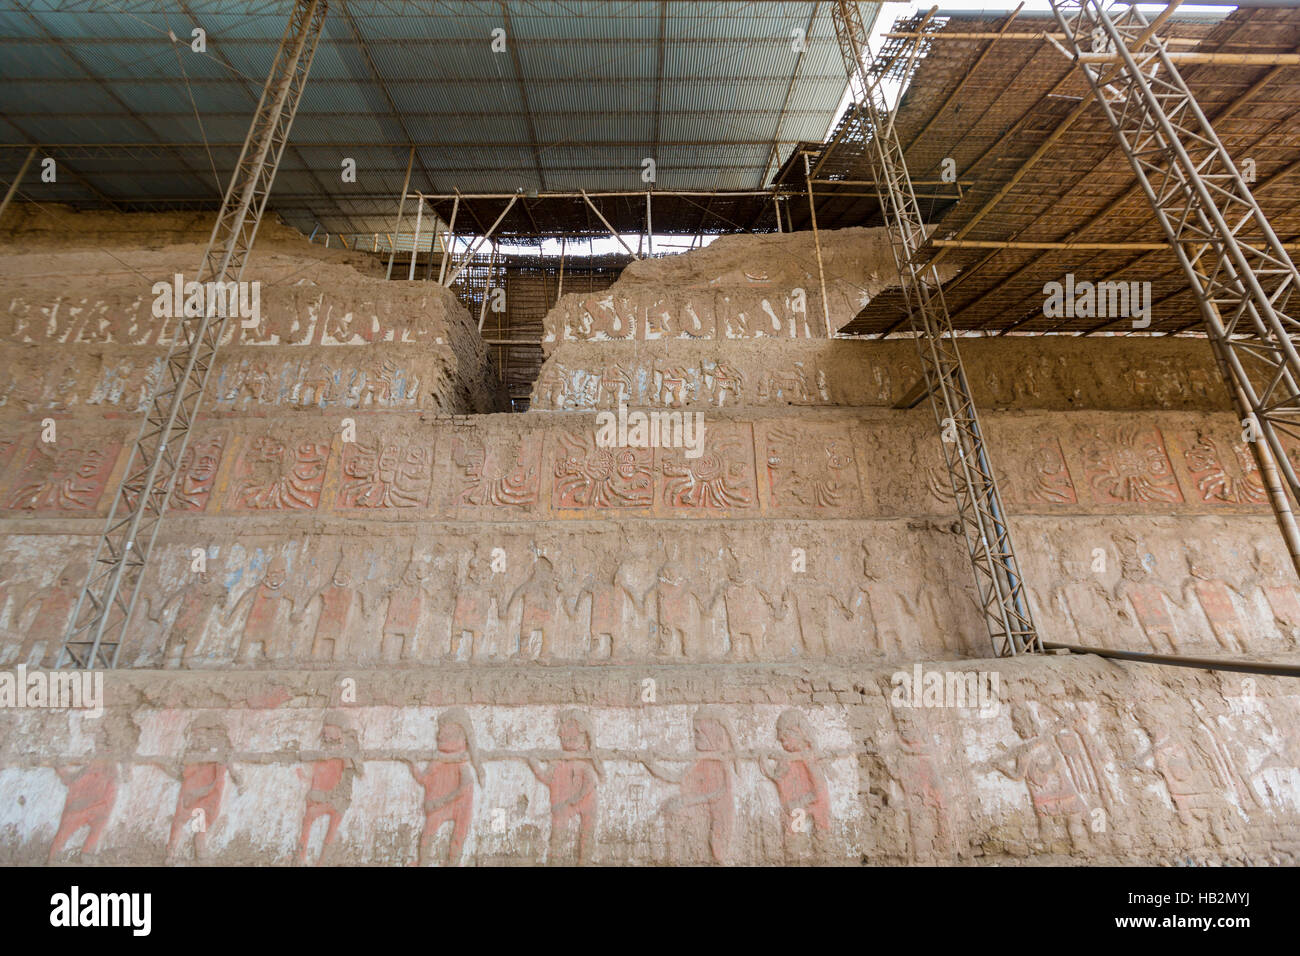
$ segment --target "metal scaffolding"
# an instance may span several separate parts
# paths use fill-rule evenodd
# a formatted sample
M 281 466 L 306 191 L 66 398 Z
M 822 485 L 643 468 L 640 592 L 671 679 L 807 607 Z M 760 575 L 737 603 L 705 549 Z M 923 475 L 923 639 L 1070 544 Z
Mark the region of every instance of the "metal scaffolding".
M 935 266 L 921 267 L 919 255 L 927 234 L 881 81 L 898 73 L 895 60 L 879 69 L 868 47 L 868 37 L 857 2 L 837 0 L 833 9 L 834 24 L 848 74 L 853 98 L 869 124 L 871 168 L 893 249 L 935 417 L 941 429 L 945 457 L 974 574 L 978 599 L 996 653 L 1002 657 L 1043 648 L 1034 625 L 996 483 Z
M 1279 474 L 1290 497 L 1270 485 L 1270 500 L 1296 570 L 1300 574 L 1300 540 L 1291 511 L 1300 501 L 1300 482 L 1281 437 L 1300 438 L 1300 357 L 1293 337 L 1300 329 L 1289 303 L 1300 282 L 1300 274 L 1210 123 L 1186 85 L 1156 30 L 1179 4 L 1174 1 L 1150 24 L 1135 5 L 1110 12 L 1108 0 L 1052 0 L 1053 12 L 1066 37 L 1063 49 L 1078 64 L 1105 114 L 1195 294 L 1204 325 L 1245 429 L 1255 432 L 1250 443 L 1264 480 Z
M 57 666 L 115 667 L 140 589 L 143 573 L 165 512 L 213 361 L 226 329 L 229 315 L 216 316 L 211 301 L 201 316 L 177 316 L 173 343 L 167 358 L 167 376 L 155 394 L 130 456 L 58 657 Z M 327 11 L 327 0 L 296 0 L 195 280 L 200 283 L 239 281 L 255 238 L 305 84 Z

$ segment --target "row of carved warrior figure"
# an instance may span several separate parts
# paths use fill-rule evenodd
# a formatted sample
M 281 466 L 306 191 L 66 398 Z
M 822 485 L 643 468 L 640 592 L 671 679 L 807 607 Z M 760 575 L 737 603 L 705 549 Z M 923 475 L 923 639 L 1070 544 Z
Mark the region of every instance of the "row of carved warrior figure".
M 831 802 L 823 761 L 806 718 L 796 709 L 785 710 L 774 726 L 780 750 L 743 752 L 736 747 L 727 714 L 704 706 L 692 717 L 693 753 L 685 755 L 600 749 L 590 716 L 576 708 L 557 714 L 559 750 L 479 750 L 470 716 L 460 708 L 445 709 L 436 720 L 434 752 L 362 752 L 355 729 L 344 711 L 325 716 L 317 749 L 245 754 L 232 747 L 225 723 L 218 715 L 202 714 L 187 727 L 183 755 L 169 759 L 134 755 L 131 764 L 152 764 L 180 782 L 165 855 L 170 860 L 208 857 L 210 834 L 230 814 L 238 814 L 222 802 L 229 783 L 242 790 L 253 789 L 252 766 L 291 762 L 307 790 L 302 798 L 298 858 L 301 863 L 320 862 L 335 845 L 340 825 L 353 802 L 355 781 L 379 760 L 404 763 L 422 793 L 423 824 L 418 844 L 417 863 L 459 864 L 477 807 L 491 793 L 500 806 L 479 808 L 489 830 L 506 834 L 516 823 L 507 816 L 517 811 L 515 798 L 497 792 L 487 766 L 504 760 L 525 763 L 550 796 L 550 861 L 589 862 L 596 848 L 607 760 L 637 763 L 654 778 L 678 788 L 659 808 L 670 854 L 692 856 L 701 848 L 681 844 L 698 837 L 713 862 L 730 860 L 737 826 L 737 777 L 741 760 L 753 761 L 764 778 L 774 784 L 782 813 L 782 831 L 793 853 L 801 846 L 825 853 L 832 833 Z M 67 855 L 77 834 L 87 831 L 77 856 L 92 857 L 99 848 L 126 776 L 120 765 L 104 757 L 56 768 L 67 789 L 63 812 L 49 851 L 51 863 Z

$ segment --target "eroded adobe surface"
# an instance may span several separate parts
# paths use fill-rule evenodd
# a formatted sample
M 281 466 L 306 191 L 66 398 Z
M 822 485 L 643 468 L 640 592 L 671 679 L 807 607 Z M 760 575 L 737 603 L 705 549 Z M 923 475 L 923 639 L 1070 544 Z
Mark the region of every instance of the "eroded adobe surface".
M 490 416 L 490 376 L 463 311 L 428 283 L 377 283 L 344 262 L 287 258 L 271 243 L 265 273 L 284 277 L 264 329 L 228 348 L 182 470 L 122 660 L 141 669 L 108 675 L 106 717 L 0 707 L 0 858 L 10 860 L 290 862 L 792 862 L 1295 861 L 1300 811 L 1299 697 L 1288 682 L 1054 657 L 992 662 L 929 408 L 896 409 L 920 373 L 912 343 L 827 341 L 807 266 L 808 236 L 766 237 L 634 267 L 609 292 L 612 312 L 565 297 L 546 322 L 555 333 L 529 414 Z M 1009 339 L 962 341 L 1036 617 L 1048 640 L 1167 652 L 1296 659 L 1300 598 L 1252 460 L 1202 341 Z M 138 422 L 139 376 L 160 347 L 118 276 L 93 297 L 65 289 L 71 257 L 53 280 L 16 255 L 0 261 L 7 311 L 0 354 L 21 368 L 0 411 L 0 668 L 51 661 Z M 704 451 L 596 446 L 596 410 L 630 407 L 703 413 Z M 826 234 L 837 324 L 888 283 L 888 251 L 878 233 Z M 998 677 L 998 710 L 890 706 L 892 674 L 929 670 Z M 809 324 L 791 310 L 763 329 L 764 303 L 796 301 L 790 283 L 807 283 Z M 59 423 L 53 448 L 39 441 L 43 418 Z M 680 321 L 712 302 L 714 324 Z

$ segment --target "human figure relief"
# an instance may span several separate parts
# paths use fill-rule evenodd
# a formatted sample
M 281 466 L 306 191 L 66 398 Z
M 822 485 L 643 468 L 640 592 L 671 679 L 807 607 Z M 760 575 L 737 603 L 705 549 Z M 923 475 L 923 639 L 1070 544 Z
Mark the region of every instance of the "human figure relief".
M 549 659 L 557 625 L 556 604 L 561 598 L 561 592 L 550 560 L 544 556 L 539 555 L 528 579 L 515 590 L 507 603 L 507 615 L 517 603 L 520 607 L 519 645 L 517 656 L 535 660 Z
M 599 406 L 606 404 L 610 407 L 618 407 L 619 403 L 630 400 L 632 392 L 632 384 L 630 376 L 622 367 L 616 364 L 608 364 L 603 367 L 596 388 L 597 394 L 594 403 Z
M 47 661 L 58 664 L 53 660 L 66 632 L 87 573 L 86 565 L 73 560 L 65 565 L 55 583 L 36 592 L 25 602 L 17 613 L 15 621 L 21 632 L 24 619 L 28 620 L 26 634 L 14 663 L 40 667 Z M 28 616 L 34 607 L 36 613 Z
M 719 361 L 713 367 L 709 376 L 712 382 L 710 399 L 710 403 L 718 407 L 725 407 L 729 398 L 732 404 L 740 402 L 744 379 L 743 374 L 730 364 Z
M 412 558 L 403 571 L 400 581 L 387 595 L 387 609 L 382 632 L 381 656 L 388 661 L 397 661 L 412 654 L 426 601 L 432 597 L 427 584 L 431 571 L 428 561 Z
M 341 716 L 326 716 L 321 731 L 321 750 L 315 753 L 307 752 L 301 756 L 310 760 L 309 769 L 296 768 L 299 777 L 311 783 L 306 799 L 301 831 L 299 861 L 306 866 L 309 856 L 311 831 L 314 823 L 323 816 L 327 819 L 327 828 L 316 861 L 319 865 L 334 842 L 343 817 L 351 805 L 354 779 L 364 775 L 364 762 L 356 733 Z
M 205 562 L 204 570 L 197 572 L 186 570 L 181 586 L 155 603 L 149 594 L 142 595 L 147 618 L 163 628 L 163 639 L 160 653 L 162 666 L 178 667 L 188 655 L 192 655 L 198 641 L 204 636 L 212 610 L 223 603 L 228 593 L 221 579 L 220 565 Z
M 939 863 L 952 861 L 956 850 L 952 827 L 953 804 L 933 746 L 933 737 L 928 731 L 922 718 L 909 708 L 891 707 L 891 714 L 897 727 L 898 751 L 897 780 L 902 791 L 913 860 L 919 863 Z
M 1149 758 L 1165 786 L 1180 822 L 1190 830 L 1204 837 L 1207 830 L 1217 844 L 1229 843 L 1234 824 L 1234 810 L 1224 794 L 1234 789 L 1233 770 L 1227 763 L 1212 732 L 1203 723 L 1186 733 L 1172 724 L 1167 714 L 1160 714 L 1147 702 L 1139 699 L 1134 702 L 1134 715 L 1149 737 L 1150 744 L 1133 759 L 1138 764 Z
M 769 622 L 772 616 L 781 610 L 779 603 L 757 584 L 752 574 L 733 556 L 726 581 L 720 591 L 726 611 L 727 627 L 730 642 L 727 657 L 738 660 L 759 660 L 763 655 Z
M 454 660 L 468 661 L 474 659 L 475 653 L 480 650 L 488 627 L 493 595 L 490 585 L 492 574 L 490 562 L 473 555 L 462 575 L 456 592 L 450 632 L 449 654 Z
M 566 710 L 558 716 L 558 732 L 562 753 L 558 759 L 544 760 L 530 756 L 527 762 L 535 777 L 549 789 L 551 813 L 550 851 L 548 861 L 553 863 L 574 858 L 575 854 L 566 850 L 566 842 L 574 843 L 577 864 L 590 863 L 595 840 L 598 817 L 598 785 L 604 781 L 604 766 L 594 748 L 594 732 L 587 714 L 577 710 Z M 568 837 L 569 829 L 575 829 L 575 837 Z
M 668 758 L 657 755 L 642 757 L 641 762 L 652 775 L 659 779 L 681 785 L 679 794 L 666 800 L 659 811 L 666 817 L 670 834 L 681 834 L 690 849 L 698 845 L 699 837 L 705 835 L 709 852 L 714 862 L 723 863 L 729 859 L 735 818 L 734 787 L 738 767 L 733 740 L 725 715 L 713 708 L 701 707 L 693 718 L 694 744 L 697 756 L 686 769 L 679 771 L 667 769 L 663 764 Z
M 812 732 L 802 714 L 792 708 L 779 715 L 776 725 L 776 736 L 784 752 L 776 754 L 760 754 L 758 761 L 759 771 L 775 784 L 782 809 L 782 839 L 787 859 L 795 858 L 799 852 L 802 834 L 811 832 L 812 845 L 816 853 L 823 853 L 831 830 L 829 789 L 817 755 Z
M 1300 602 L 1291 569 L 1278 559 L 1272 549 L 1261 546 L 1256 551 L 1255 567 L 1261 579 L 1261 586 L 1276 626 L 1280 633 L 1290 641 L 1293 648 L 1300 647 Z
M 283 640 L 277 643 L 277 637 L 287 634 L 289 622 L 293 619 L 295 603 L 287 588 L 287 561 L 283 555 L 277 554 L 270 560 L 260 581 L 253 587 L 244 592 L 222 619 L 227 624 L 235 618 L 246 602 L 248 607 L 235 657 L 235 662 L 276 658 L 286 649 L 280 646 L 289 642 Z
M 1031 803 L 1038 820 L 1039 838 L 1045 847 L 1050 847 L 1054 838 L 1053 829 L 1063 822 L 1074 851 L 1086 850 L 1088 839 L 1084 818 L 1089 808 L 1084 796 L 1087 782 L 1076 779 L 1071 766 L 1061 752 L 1054 737 L 1025 703 L 1015 702 L 1010 705 L 1011 723 L 1021 742 L 1009 749 L 999 743 L 1003 753 L 989 762 L 990 766 L 1011 780 L 1023 781 L 1028 789 Z
M 569 396 L 569 384 L 567 379 L 568 373 L 566 368 L 562 365 L 548 362 L 538 380 L 536 387 L 537 407 L 542 408 L 558 408 L 566 406 Z
M 590 595 L 586 657 L 593 660 L 614 658 L 625 659 L 628 655 L 623 639 L 624 621 L 624 611 L 628 596 L 618 582 L 619 570 L 617 566 L 612 573 L 612 582 L 592 574 L 587 575 L 580 589 L 569 604 L 569 617 L 576 617 L 579 605 L 584 595 Z
M 680 366 L 665 366 L 655 365 L 654 376 L 658 383 L 654 397 L 654 403 L 669 406 L 682 406 L 689 398 L 693 399 L 695 390 L 692 371 Z
M 118 764 L 109 756 L 111 749 L 106 716 L 94 721 L 92 754 L 83 762 L 54 768 L 67 790 L 59 825 L 51 845 L 48 860 L 53 865 L 74 836 L 83 828 L 87 829 L 87 836 L 77 853 L 79 859 L 94 856 L 113 811 L 120 781 Z
M 199 715 L 186 730 L 184 756 L 175 764 L 159 766 L 181 782 L 166 852 L 169 863 L 180 856 L 187 841 L 192 845 L 194 861 L 203 863 L 208 855 L 209 832 L 218 821 L 227 777 L 238 787 L 242 785 L 238 773 L 230 763 L 233 749 L 223 720 L 218 715 Z
M 1117 589 L 1119 598 L 1127 597 L 1140 627 L 1155 653 L 1181 654 L 1181 639 L 1167 603 L 1164 590 L 1152 581 L 1155 558 L 1151 555 L 1141 555 L 1142 547 L 1136 539 L 1130 536 L 1117 536 L 1115 539 L 1121 562 L 1121 580 Z
M 1187 586 L 1194 594 L 1220 647 L 1230 654 L 1244 653 L 1247 649 L 1245 637 L 1246 626 L 1237 613 L 1232 590 L 1226 583 L 1216 577 L 1214 564 L 1201 549 L 1189 541 L 1187 559 L 1191 578 Z
M 416 781 L 424 790 L 423 811 L 426 818 L 419 843 L 418 860 L 419 866 L 429 866 L 434 859 L 433 848 L 440 829 L 446 824 L 451 823 L 451 836 L 445 851 L 438 860 L 439 865 L 455 865 L 459 864 L 472 819 L 476 778 L 481 786 L 484 778 L 474 742 L 473 729 L 467 713 L 457 707 L 443 712 L 438 718 L 436 735 L 437 751 L 429 760 L 423 772 L 418 771 L 414 761 L 407 760 L 407 765 Z
M 782 619 L 793 609 L 801 645 L 804 653 L 812 657 L 825 658 L 832 654 L 832 645 L 830 607 L 833 602 L 847 618 L 851 619 L 852 613 L 841 604 L 823 583 L 815 579 L 809 579 L 807 572 L 801 572 L 786 588 L 781 597 L 781 612 L 777 619 Z
M 673 560 L 664 564 L 658 572 L 657 597 L 657 609 L 659 632 L 659 654 L 674 657 L 699 658 L 703 649 L 700 634 L 700 628 L 696 626 L 696 605 L 700 603 L 699 598 L 687 584 L 685 567 L 678 561 Z
M 316 659 L 334 660 L 347 658 L 347 638 L 367 612 L 366 594 L 355 587 L 352 572 L 347 566 L 344 554 L 340 552 L 329 584 L 319 589 L 304 602 L 293 620 L 301 621 L 314 603 L 319 602 L 320 609 L 312 639 L 311 656 Z

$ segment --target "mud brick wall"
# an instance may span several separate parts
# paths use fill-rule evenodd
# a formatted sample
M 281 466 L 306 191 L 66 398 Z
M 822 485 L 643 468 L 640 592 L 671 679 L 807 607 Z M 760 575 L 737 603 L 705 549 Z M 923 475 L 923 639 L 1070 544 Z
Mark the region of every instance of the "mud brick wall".
M 601 292 L 563 295 L 544 319 L 543 350 L 547 356 L 564 343 L 696 339 L 715 340 L 827 338 L 827 320 L 835 332 L 850 322 L 874 295 L 897 284 L 897 275 L 885 230 L 857 228 L 823 232 L 821 270 L 811 233 L 726 236 L 693 253 L 634 262 L 623 270 L 615 286 Z M 825 308 L 822 293 L 822 275 L 825 279 Z
M 352 253 L 336 253 L 270 231 L 270 241 L 258 247 L 244 273 L 244 281 L 261 283 L 260 324 L 247 330 L 231 318 L 205 399 L 205 410 L 213 415 L 345 408 L 431 410 L 449 413 L 487 412 L 502 407 L 493 370 L 475 325 L 452 292 L 432 283 L 384 282 L 371 259 Z M 177 321 L 153 316 L 153 284 L 180 274 L 191 280 L 202 253 L 202 245 L 180 244 L 158 248 L 127 243 L 46 248 L 39 240 L 29 247 L 7 234 L 0 273 L 0 415 L 53 412 L 138 419 L 152 387 L 160 380 Z
M 719 413 L 706 417 L 704 454 L 692 460 L 680 449 L 597 449 L 593 413 L 540 413 L 453 420 L 355 412 L 356 442 L 343 442 L 337 419 L 324 415 L 231 420 L 222 431 L 201 433 L 174 497 L 127 648 L 129 660 L 156 666 L 281 666 L 450 661 L 757 660 L 985 655 L 988 641 L 968 595 L 969 572 L 933 422 L 927 410 L 827 409 Z M 1150 411 L 1131 419 L 1100 412 L 989 412 L 985 424 L 1033 603 L 1047 631 L 1059 639 L 1146 650 L 1269 654 L 1297 649 L 1300 601 L 1255 468 L 1231 413 Z M 36 661 L 57 642 L 122 465 L 128 422 L 102 424 L 91 441 L 69 425 L 53 458 L 35 446 L 39 440 L 13 431 L 0 483 L 1 662 Z M 204 574 L 191 571 L 195 547 L 207 556 Z
M 0 706 L 0 862 L 426 863 L 1296 862 L 1300 839 L 1300 696 L 1289 682 L 1052 656 L 992 661 L 930 409 L 895 409 L 920 375 L 912 343 L 821 339 L 810 236 L 725 238 L 699 253 L 629 267 L 604 306 L 565 298 L 546 320 L 553 335 L 531 413 L 495 416 L 481 348 L 451 297 L 423 282 L 371 286 L 362 269 L 269 246 L 264 327 L 224 348 L 122 651 L 125 668 L 105 675 L 106 713 Z M 1252 460 L 1203 342 L 1010 338 L 962 342 L 1038 625 L 1048 640 L 1166 652 L 1295 660 L 1300 649 L 1300 596 Z M 64 288 L 75 262 L 25 258 L 72 255 L 51 235 L 0 260 L 0 359 L 11 369 L 0 409 L 0 679 L 52 660 L 139 421 L 138 401 L 167 329 L 153 325 L 136 276 L 103 301 Z M 704 415 L 704 451 L 596 447 L 596 412 L 624 402 L 638 409 L 681 408 Z M 891 281 L 882 238 L 863 231 L 828 242 L 836 324 Z M 919 665 L 925 673 L 969 674 L 997 706 L 898 706 L 895 683 Z M 792 309 L 765 320 L 775 287 L 808 289 L 808 324 Z M 171 246 L 130 266 L 170 274 Z M 81 249 L 82 267 L 110 270 L 103 252 Z M 53 448 L 40 440 L 44 418 L 59 426 Z
M 532 407 L 539 410 L 615 409 L 621 399 L 631 408 L 828 407 L 890 407 L 903 400 L 922 375 L 913 341 L 814 340 L 782 342 L 669 340 L 565 343 L 546 360 L 532 394 Z M 961 340 L 961 351 L 975 399 L 981 411 L 1004 408 L 1056 410 L 1227 409 L 1226 396 L 1207 344 L 1192 340 L 1083 340 L 1072 337 L 1016 337 L 999 339 L 971 338 Z
M 609 667 L 553 672 L 518 666 L 496 674 L 472 668 L 356 673 L 182 674 L 115 672 L 107 677 L 105 715 L 0 709 L 0 862 L 297 864 L 738 863 L 1221 862 L 1295 864 L 1300 843 L 1299 697 L 1291 683 L 1056 657 L 961 664 L 959 669 L 999 683 L 997 710 L 893 707 L 893 676 L 888 669 Z

